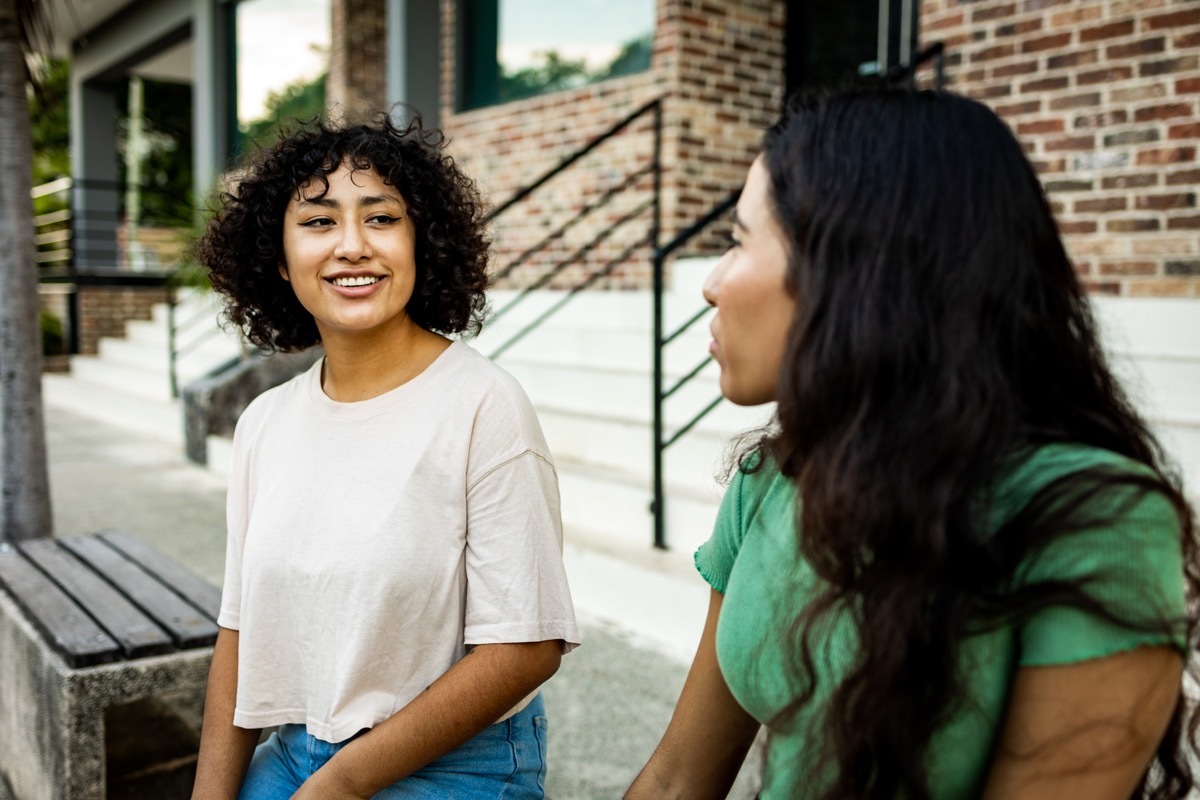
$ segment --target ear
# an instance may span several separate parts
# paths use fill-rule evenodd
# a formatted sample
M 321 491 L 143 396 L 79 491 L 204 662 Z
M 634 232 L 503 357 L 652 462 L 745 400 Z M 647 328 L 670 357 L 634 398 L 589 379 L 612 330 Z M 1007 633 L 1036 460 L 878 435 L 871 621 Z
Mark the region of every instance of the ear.
M 284 280 L 290 283 L 290 279 L 285 262 L 281 261 L 278 265 L 278 269 L 281 276 Z

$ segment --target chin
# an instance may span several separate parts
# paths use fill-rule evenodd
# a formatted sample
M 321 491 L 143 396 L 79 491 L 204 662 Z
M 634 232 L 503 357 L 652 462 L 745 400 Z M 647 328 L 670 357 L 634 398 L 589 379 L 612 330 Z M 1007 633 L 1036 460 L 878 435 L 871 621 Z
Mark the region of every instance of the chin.
M 757 391 L 750 387 L 729 386 L 723 380 L 720 385 L 721 393 L 724 398 L 735 405 L 748 407 L 762 405 L 774 401 L 775 397 L 774 391 Z

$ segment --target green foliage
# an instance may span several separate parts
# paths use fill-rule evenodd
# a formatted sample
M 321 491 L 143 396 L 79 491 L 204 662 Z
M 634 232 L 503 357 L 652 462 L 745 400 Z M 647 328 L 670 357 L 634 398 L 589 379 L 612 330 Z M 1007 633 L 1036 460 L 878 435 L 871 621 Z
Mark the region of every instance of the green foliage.
M 270 92 L 265 102 L 265 113 L 261 118 L 242 124 L 239 131 L 238 153 L 243 154 L 256 147 L 266 147 L 275 142 L 281 129 L 291 128 L 300 123 L 305 123 L 325 117 L 325 99 L 327 75 L 323 73 L 315 78 L 298 80 L 285 86 L 280 92 Z
M 497 102 L 502 103 L 533 96 L 575 88 L 591 83 L 635 73 L 647 69 L 651 63 L 652 47 L 652 34 L 648 33 L 624 43 L 616 56 L 609 63 L 594 70 L 589 69 L 585 61 L 566 59 L 558 51 L 551 50 L 538 53 L 539 63 L 510 72 L 501 67 L 498 90 Z
M 607 66 L 597 71 L 592 80 L 597 81 L 618 77 L 646 70 L 651 63 L 652 51 L 652 34 L 648 33 L 643 36 L 636 38 L 624 43 L 616 56 Z
M 66 352 L 63 326 L 61 320 L 55 315 L 47 311 L 42 310 L 39 317 L 43 355 L 60 355 Z
M 33 148 L 32 181 L 35 186 L 70 174 L 69 141 L 69 66 L 68 61 L 43 57 L 34 61 L 32 66 L 37 84 L 28 86 L 27 93 L 32 135 L 31 139 Z
M 192 116 L 192 90 L 189 85 L 143 79 L 143 116 L 144 136 L 149 147 L 142 160 L 141 224 L 162 227 L 191 227 L 194 218 L 192 153 L 193 147 Z M 122 130 L 128 132 L 128 92 L 122 92 L 118 103 Z M 125 181 L 125 166 L 121 162 L 120 181 Z
M 511 73 L 501 71 L 498 101 L 502 103 L 536 95 L 569 89 L 584 85 L 590 81 L 591 75 L 585 61 L 564 59 L 558 52 L 552 50 L 537 54 L 542 58 L 541 64 L 523 68 Z

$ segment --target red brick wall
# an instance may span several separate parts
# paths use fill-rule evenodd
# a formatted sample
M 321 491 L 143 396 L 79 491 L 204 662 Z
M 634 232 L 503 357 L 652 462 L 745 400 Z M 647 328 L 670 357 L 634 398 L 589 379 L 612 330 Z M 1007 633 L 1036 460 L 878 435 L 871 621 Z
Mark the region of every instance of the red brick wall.
M 920 26 L 924 41 L 947 43 L 949 88 L 986 101 L 1013 126 L 1042 177 L 1071 255 L 1090 289 L 1105 294 L 1200 297 L 1200 211 L 1198 204 L 1200 128 L 1200 4 L 1194 0 L 922 0 Z
M 326 101 L 335 115 L 355 116 L 387 108 L 387 26 L 388 18 L 386 4 L 375 0 L 332 0 L 330 65 L 326 88 Z
M 96 287 L 80 286 L 78 292 L 79 353 L 87 355 L 97 355 L 99 340 L 103 337 L 125 337 L 125 322 L 136 319 L 149 320 L 153 306 L 167 301 L 167 289 L 159 287 Z
M 655 97 L 663 96 L 663 242 L 741 184 L 757 148 L 762 129 L 776 110 L 782 74 L 784 4 L 775 0 L 658 0 L 652 64 L 649 71 L 563 92 L 465 112 L 456 109 L 456 1 L 442 0 L 444 43 L 442 120 L 454 155 L 493 203 L 501 202 L 639 106 Z M 653 145 L 651 118 L 646 116 L 537 192 L 533 198 L 501 216 L 494 226 L 497 267 L 502 267 L 635 169 L 650 162 Z M 573 228 L 547 255 L 514 274 L 519 284 L 529 282 L 649 197 L 648 177 L 598 216 Z M 567 285 L 605 263 L 648 231 L 648 213 L 614 233 L 611 241 L 552 285 Z M 647 249 L 600 284 L 609 288 L 642 288 L 651 281 Z M 722 245 L 713 234 L 693 247 L 691 252 L 712 252 Z

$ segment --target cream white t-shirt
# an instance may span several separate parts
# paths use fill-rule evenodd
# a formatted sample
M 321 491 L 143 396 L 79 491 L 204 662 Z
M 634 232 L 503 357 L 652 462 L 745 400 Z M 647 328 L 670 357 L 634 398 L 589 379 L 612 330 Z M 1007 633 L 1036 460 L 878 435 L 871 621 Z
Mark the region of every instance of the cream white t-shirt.
M 563 564 L 559 497 L 555 469 L 530 402 L 514 378 L 464 344 L 455 341 L 420 375 L 382 396 L 351 404 L 332 401 L 320 387 L 322 360 L 304 374 L 259 396 L 245 411 L 235 430 L 227 508 L 229 530 L 225 579 L 219 625 L 239 631 L 238 686 L 234 725 L 250 729 L 297 722 L 322 741 L 339 742 L 394 715 L 477 644 L 564 640 L 564 653 L 578 645 L 579 637 Z

